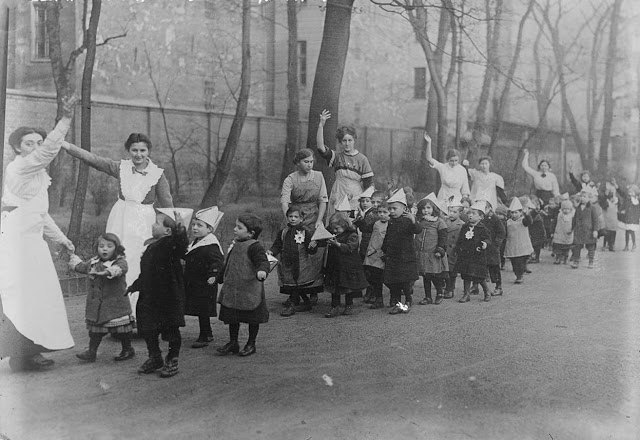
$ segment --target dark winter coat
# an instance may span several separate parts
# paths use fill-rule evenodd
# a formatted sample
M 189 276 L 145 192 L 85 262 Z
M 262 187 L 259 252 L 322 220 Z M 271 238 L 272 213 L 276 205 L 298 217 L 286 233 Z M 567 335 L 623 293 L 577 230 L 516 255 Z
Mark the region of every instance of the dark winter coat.
M 216 278 L 221 271 L 224 261 L 223 255 L 216 239 L 210 234 L 193 243 L 192 243 L 184 257 L 185 264 L 184 269 L 185 291 L 186 302 L 185 303 L 185 314 L 192 316 L 206 316 L 213 317 L 217 316 L 216 310 L 217 288 L 217 283 L 209 284 L 208 279 L 212 277 Z
M 454 221 L 448 220 L 445 221 L 447 225 L 447 243 L 446 248 L 448 260 L 449 268 L 450 271 L 454 271 L 457 258 L 455 252 L 455 248 L 459 235 L 460 231 L 462 227 L 466 222 L 460 218 L 459 218 Z
M 185 325 L 184 315 L 185 305 L 184 279 L 181 259 L 185 254 L 188 242 L 185 228 L 181 228 L 175 235 L 167 236 L 151 242 L 147 247 L 142 255 L 140 265 L 141 272 L 137 280 L 130 286 L 129 290 L 140 292 L 136 310 L 136 314 L 138 331 L 141 336 L 152 335 L 156 332 Z
M 128 269 L 127 263 L 124 256 L 119 256 L 114 260 L 105 263 L 97 257 L 91 259 L 80 263 L 75 266 L 74 270 L 80 273 L 89 274 L 89 289 L 86 300 L 85 316 L 86 320 L 92 323 L 100 325 L 106 323 L 111 320 L 125 316 L 131 315 L 132 311 L 129 299 L 125 296 L 126 288 L 127 288 L 125 275 Z M 99 276 L 91 275 L 90 272 L 101 272 L 105 270 L 111 270 L 117 267 L 120 273 L 112 278 L 105 276 Z
M 532 223 L 529 227 L 529 234 L 532 246 L 537 247 L 543 247 L 546 239 L 546 233 L 543 218 L 537 210 L 531 210 L 530 215 L 532 219 Z
M 574 244 L 595 244 L 598 239 L 593 237 L 593 232 L 598 230 L 599 224 L 598 213 L 588 202 L 586 205 L 580 205 L 576 208 L 572 223 L 572 226 L 574 234 Z
M 506 237 L 506 230 L 502 221 L 497 216 L 493 215 L 490 217 L 485 217 L 481 222 L 487 229 L 489 231 L 491 243 L 488 243 L 486 251 L 487 266 L 497 266 L 501 264 L 500 250 Z
M 620 195 L 620 199 L 618 213 L 618 220 L 626 225 L 638 225 L 640 222 L 640 203 L 636 204 L 633 203 L 627 191 L 620 188 L 618 188 L 618 194 Z
M 360 241 L 359 250 L 359 254 L 363 262 L 366 256 L 368 245 L 373 231 L 373 227 L 378 218 L 377 211 L 373 208 L 368 209 L 363 217 L 356 218 L 353 223 L 357 227 L 361 234 Z
M 358 250 L 358 233 L 351 231 L 346 231 L 335 237 L 338 242 L 338 246 L 329 245 L 328 250 L 326 269 L 326 284 L 337 292 L 342 293 L 349 291 L 354 291 L 361 290 L 367 287 L 368 285 Z
M 383 280 L 386 285 L 402 283 L 412 282 L 418 279 L 417 258 L 414 245 L 414 234 L 420 233 L 422 229 L 420 225 L 414 222 L 409 218 L 405 216 L 389 220 L 386 234 L 383 242 L 382 249 L 385 260 L 385 266 Z
M 479 279 L 485 279 L 487 272 L 487 261 L 486 250 L 482 250 L 482 242 L 486 243 L 488 248 L 491 243 L 490 233 L 486 227 L 481 223 L 476 224 L 473 228 L 468 222 L 461 229 L 456 246 L 457 262 L 456 261 L 455 271 L 461 274 L 463 279 L 468 279 L 472 278 Z M 467 234 L 472 235 L 472 237 L 468 239 Z

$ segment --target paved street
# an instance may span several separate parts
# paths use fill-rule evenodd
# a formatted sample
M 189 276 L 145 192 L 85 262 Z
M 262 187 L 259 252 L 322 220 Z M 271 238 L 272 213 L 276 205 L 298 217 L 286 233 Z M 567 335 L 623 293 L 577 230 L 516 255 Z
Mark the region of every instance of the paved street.
M 49 372 L 11 374 L 7 360 L 0 361 L 0 432 L 12 440 L 41 439 L 181 438 L 240 439 L 637 439 L 640 431 L 640 297 L 639 252 L 597 253 L 596 269 L 588 270 L 585 261 L 578 270 L 552 265 L 548 250 L 521 287 L 513 285 L 514 273 L 504 270 L 505 296 L 484 304 L 478 295 L 465 305 L 450 300 L 439 306 L 415 306 L 408 315 L 395 316 L 358 306 L 356 316 L 327 319 L 322 316 L 328 308 L 328 293 L 313 313 L 300 313 L 288 319 L 277 315 L 283 298 L 277 291 L 275 276 L 270 277 L 267 296 L 272 320 L 260 328 L 256 355 L 246 358 L 216 356 L 214 347 L 227 341 L 227 328 L 215 319 L 213 346 L 196 351 L 189 346 L 197 334 L 197 320 L 190 317 L 183 333 L 180 373 L 172 379 L 138 375 L 135 370 L 146 358 L 143 340 L 135 340 L 136 359 L 118 364 L 112 361 L 120 344 L 107 338 L 101 346 L 96 364 L 82 364 L 74 355 L 85 347 L 88 339 L 83 325 L 84 297 L 71 297 L 66 302 L 77 348 L 52 354 L 57 366 Z M 416 303 L 422 296 L 422 283 L 416 283 Z M 248 332 L 243 324 L 240 337 L 244 341 Z

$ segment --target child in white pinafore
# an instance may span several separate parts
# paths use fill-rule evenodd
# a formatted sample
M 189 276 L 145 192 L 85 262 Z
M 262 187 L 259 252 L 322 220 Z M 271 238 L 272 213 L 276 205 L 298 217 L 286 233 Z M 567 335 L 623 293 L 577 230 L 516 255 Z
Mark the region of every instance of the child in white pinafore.
M 523 212 L 523 207 L 519 199 L 515 197 L 509 207 L 510 217 L 507 221 L 507 230 L 504 257 L 510 259 L 516 278 L 515 283 L 520 285 L 523 281 L 523 274 L 525 273 L 527 260 L 533 251 L 528 229 L 532 222 L 531 217 Z

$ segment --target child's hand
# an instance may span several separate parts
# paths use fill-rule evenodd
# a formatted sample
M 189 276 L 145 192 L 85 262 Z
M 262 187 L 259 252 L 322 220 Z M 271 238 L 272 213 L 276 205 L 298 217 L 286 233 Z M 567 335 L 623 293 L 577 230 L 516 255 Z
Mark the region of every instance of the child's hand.
M 426 131 L 424 131 L 423 136 L 425 141 L 429 144 L 433 141 L 432 140 L 429 135 Z
M 317 247 L 317 243 L 314 239 L 313 241 L 310 241 L 308 248 L 311 250 L 315 249 Z
M 477 248 L 475 249 L 478 251 L 485 250 L 487 247 L 487 243 L 483 241 L 482 241 L 480 246 Z
M 469 165 L 470 165 L 468 160 L 466 159 L 465 158 L 462 162 L 463 167 L 469 167 Z
M 328 240 L 328 244 L 331 246 L 339 246 L 339 244 L 336 238 L 331 238 L 329 239 Z
M 109 276 L 110 274 L 107 270 L 99 271 L 97 271 L 93 269 L 92 268 L 89 272 L 89 275 L 98 276 Z
M 216 277 L 210 277 L 207 279 L 207 283 L 210 285 L 214 285 L 216 282 Z
M 597 239 L 598 237 L 598 231 L 593 231 L 592 235 L 594 236 L 592 237 Z
M 412 212 L 407 210 L 403 215 L 409 219 L 414 223 L 415 223 L 415 217 Z
M 267 275 L 268 274 L 264 271 L 258 271 L 256 277 L 259 281 L 264 281 L 266 279 Z
M 320 117 L 320 126 L 324 126 L 327 120 L 331 118 L 331 113 L 325 109 L 321 112 Z
M 73 254 L 75 251 L 75 247 L 73 243 L 69 239 L 65 237 L 65 240 L 60 244 L 71 254 Z

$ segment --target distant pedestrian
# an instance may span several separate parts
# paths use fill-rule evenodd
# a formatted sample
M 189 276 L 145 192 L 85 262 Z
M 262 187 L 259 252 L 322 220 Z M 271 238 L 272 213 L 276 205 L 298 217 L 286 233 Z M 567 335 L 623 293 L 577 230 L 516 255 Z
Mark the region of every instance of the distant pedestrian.
M 72 270 L 88 275 L 90 284 L 86 299 L 85 318 L 87 328 L 89 332 L 89 348 L 85 351 L 76 355 L 79 359 L 89 362 L 95 362 L 97 357 L 97 351 L 102 339 L 107 333 L 111 334 L 121 341 L 122 348 L 120 354 L 115 357 L 115 361 L 123 361 L 134 357 L 135 351 L 131 344 L 131 338 L 134 320 L 129 300 L 126 296 L 126 273 L 128 268 L 123 247 L 118 237 L 112 233 L 106 233 L 98 237 L 95 256 L 88 260 L 84 261 L 74 254 L 70 258 L 69 266 Z

